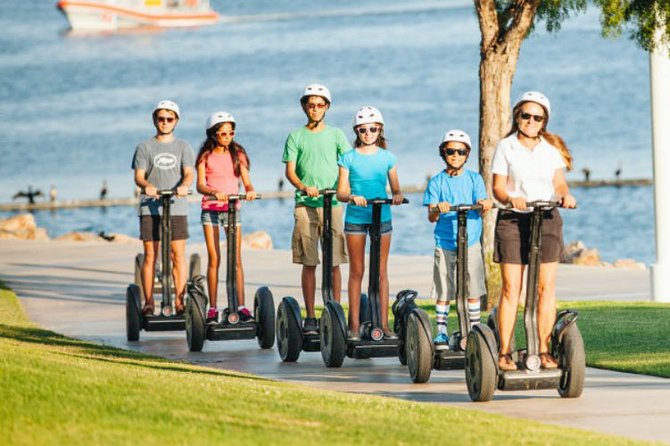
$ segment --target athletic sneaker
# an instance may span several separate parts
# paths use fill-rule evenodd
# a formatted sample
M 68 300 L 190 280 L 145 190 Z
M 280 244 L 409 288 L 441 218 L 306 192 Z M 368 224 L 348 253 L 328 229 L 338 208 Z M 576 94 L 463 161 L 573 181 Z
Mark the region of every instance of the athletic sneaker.
M 449 336 L 444 333 L 440 333 L 434 338 L 433 343 L 437 345 L 449 345 Z
M 250 312 L 247 308 L 243 308 L 237 311 L 240 318 L 240 321 L 245 322 L 247 322 L 254 319 Z
M 304 334 L 314 335 L 318 334 L 318 330 L 316 318 L 305 318 L 304 323 L 303 330 Z
M 207 324 L 214 325 L 218 323 L 218 310 L 215 308 L 209 308 L 206 319 Z
M 347 333 L 347 340 L 350 341 L 360 341 L 360 337 L 358 333 L 354 331 L 350 330 L 348 330 Z
M 385 332 L 384 330 L 384 339 L 390 340 L 394 340 L 398 339 L 398 337 L 395 332 L 394 332 L 390 330 L 386 330 Z

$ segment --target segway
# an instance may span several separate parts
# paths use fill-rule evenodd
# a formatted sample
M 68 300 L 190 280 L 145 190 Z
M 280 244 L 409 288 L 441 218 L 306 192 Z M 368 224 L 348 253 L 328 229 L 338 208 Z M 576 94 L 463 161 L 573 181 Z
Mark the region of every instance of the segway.
M 302 329 L 302 320 L 300 306 L 296 299 L 290 296 L 285 296 L 277 308 L 276 332 L 279 356 L 285 362 L 293 362 L 297 361 L 302 351 L 311 352 L 320 351 L 320 334 L 305 334 Z M 332 202 L 337 190 L 331 189 L 324 189 L 318 191 L 323 198 L 323 229 L 321 238 L 322 258 L 322 297 L 324 305 L 333 300 L 332 266 Z M 320 323 L 317 330 L 321 330 Z
M 320 341 L 322 358 L 327 367 L 341 367 L 345 356 L 357 359 L 363 359 L 377 357 L 390 357 L 399 355 L 400 339 L 385 339 L 381 322 L 380 285 L 381 217 L 382 205 L 392 203 L 392 199 L 384 198 L 377 198 L 366 201 L 373 206 L 370 236 L 369 277 L 368 296 L 361 295 L 360 313 L 362 322 L 360 328 L 360 340 L 354 341 L 347 339 L 347 321 L 342 307 L 339 303 L 332 300 L 326 303 L 321 319 Z M 399 293 L 409 294 L 417 292 L 410 290 L 404 290 Z M 409 203 L 408 199 L 403 199 L 403 203 Z
M 216 324 L 206 324 L 207 296 L 205 292 L 206 280 L 204 276 L 198 276 L 187 284 L 185 315 L 186 335 L 189 350 L 194 352 L 201 351 L 204 345 L 204 340 L 215 341 L 250 339 L 257 338 L 259 346 L 263 349 L 268 349 L 273 347 L 275 339 L 274 334 L 274 303 L 272 294 L 268 287 L 264 286 L 257 289 L 254 298 L 253 320 L 241 321 L 238 312 L 238 293 L 236 276 L 237 264 L 237 234 L 238 228 L 236 222 L 237 208 L 236 204 L 240 200 L 246 199 L 246 194 L 230 194 L 228 198 L 226 247 L 227 255 L 226 286 L 228 306 L 222 313 L 221 321 Z M 257 194 L 256 199 L 262 198 Z M 213 196 L 209 199 L 217 199 Z
M 583 340 L 576 323 L 578 312 L 571 310 L 563 310 L 558 313 L 551 335 L 551 353 L 558 363 L 558 369 L 542 369 L 539 354 L 538 328 L 536 311 L 538 299 L 538 277 L 541 260 L 541 229 L 544 214 L 559 206 L 559 203 L 550 201 L 535 201 L 526 203 L 532 210 L 531 219 L 530 252 L 527 276 L 524 322 L 526 341 L 526 348 L 514 350 L 512 346 L 512 356 L 518 370 L 504 372 L 498 368 L 499 337 L 496 312 L 492 312 L 486 325 L 480 324 L 473 327 L 467 339 L 465 358 L 465 373 L 468 392 L 472 401 L 489 401 L 496 390 L 531 390 L 556 388 L 562 398 L 575 398 L 580 396 L 583 390 L 585 374 L 585 354 Z
M 400 354 L 400 363 L 407 364 L 412 381 L 416 383 L 423 383 L 428 382 L 432 369 L 441 370 L 464 369 L 466 341 L 470 331 L 470 323 L 468 309 L 468 245 L 467 222 L 468 212 L 481 210 L 483 206 L 476 204 L 450 206 L 450 211 L 457 211 L 457 247 L 456 292 L 457 312 L 459 323 L 459 330 L 451 334 L 449 345 L 437 345 L 433 343 L 432 330 L 429 316 L 425 311 L 417 307 L 414 301 L 416 294 L 407 292 L 398 294 L 392 308 L 395 320 L 394 329 L 401 339 Z
M 126 324 L 128 341 L 138 341 L 140 337 L 140 330 L 151 331 L 166 331 L 183 330 L 185 326 L 184 316 L 175 314 L 172 297 L 175 290 L 172 284 L 170 249 L 170 243 L 165 241 L 171 240 L 171 226 L 170 221 L 172 201 L 175 191 L 167 189 L 156 191 L 160 197 L 163 212 L 161 222 L 161 266 L 156 268 L 153 295 L 161 295 L 161 309 L 159 315 L 142 315 L 142 307 L 144 298 L 141 269 L 144 262 L 144 254 L 137 254 L 135 260 L 135 282 L 127 287 L 126 298 Z M 200 258 L 199 254 L 193 254 L 190 259 L 189 266 L 189 278 L 193 278 L 200 274 Z

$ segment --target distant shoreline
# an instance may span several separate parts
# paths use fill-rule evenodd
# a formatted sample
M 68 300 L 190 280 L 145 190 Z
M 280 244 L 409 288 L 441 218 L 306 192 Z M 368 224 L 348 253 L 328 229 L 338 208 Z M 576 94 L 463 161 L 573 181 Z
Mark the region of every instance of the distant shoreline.
M 17 211 L 48 210 L 94 207 L 135 206 L 138 204 L 138 199 L 133 197 L 127 198 L 111 198 L 102 200 L 96 199 L 83 199 L 57 200 L 53 202 L 45 201 L 37 202 L 33 204 L 27 203 L 0 203 L 0 212 Z M 653 179 L 621 179 L 619 180 L 568 181 L 569 187 L 576 188 L 614 187 L 633 186 L 648 186 L 653 185 Z M 260 192 L 264 199 L 292 199 L 294 195 L 293 189 L 284 191 L 270 191 Z M 424 185 L 409 185 L 402 188 L 403 193 L 420 193 L 424 191 Z M 199 196 L 189 197 L 189 201 L 195 202 L 200 200 Z

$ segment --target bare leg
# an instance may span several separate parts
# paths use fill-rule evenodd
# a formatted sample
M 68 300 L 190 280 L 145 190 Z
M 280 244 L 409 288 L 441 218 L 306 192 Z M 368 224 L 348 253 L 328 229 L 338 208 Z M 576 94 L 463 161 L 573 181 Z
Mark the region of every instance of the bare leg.
M 539 353 L 545 353 L 549 352 L 549 343 L 552 329 L 556 319 L 556 308 L 555 281 L 558 262 L 553 262 L 549 263 L 541 263 L 539 274 L 538 301 L 538 315 Z
M 303 265 L 302 271 L 301 282 L 307 317 L 315 318 L 315 312 L 314 308 L 316 283 L 316 266 Z
M 175 240 L 170 242 L 171 250 L 171 256 L 173 264 L 173 268 L 172 272 L 175 285 L 176 294 L 175 305 L 175 310 L 178 312 L 183 309 L 183 297 L 188 273 L 185 258 L 186 239 L 183 240 Z
M 349 311 L 349 328 L 352 332 L 357 333 L 359 329 L 360 299 L 361 289 L 361 284 L 365 269 L 365 255 L 366 235 L 346 235 L 347 246 L 349 254 L 349 270 L 348 289 Z
M 502 284 L 502 293 L 498 308 L 498 322 L 500 341 L 500 355 L 509 353 L 510 344 L 517 313 L 517 308 L 522 286 L 522 282 L 525 265 L 509 264 L 501 264 Z
M 144 261 L 141 268 L 141 271 L 143 290 L 145 298 L 145 304 L 144 308 L 154 308 L 153 292 L 154 284 L 154 279 L 156 259 L 156 252 L 158 251 L 159 241 L 143 241 L 144 253 Z
M 209 304 L 211 308 L 215 308 L 217 306 L 219 271 L 221 261 L 219 241 L 219 230 L 218 226 L 212 225 L 203 225 L 203 229 L 208 256 L 207 276 L 207 280 L 209 295 Z

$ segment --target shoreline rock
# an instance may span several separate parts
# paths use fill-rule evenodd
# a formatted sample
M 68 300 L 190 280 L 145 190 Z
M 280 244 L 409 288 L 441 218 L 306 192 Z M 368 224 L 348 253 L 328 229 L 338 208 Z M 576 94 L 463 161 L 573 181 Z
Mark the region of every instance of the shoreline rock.
M 565 245 L 561 254 L 560 263 L 577 265 L 582 266 L 593 266 L 634 269 L 646 270 L 647 266 L 643 263 L 632 259 L 618 259 L 613 263 L 609 263 L 601 260 L 598 250 L 594 248 L 588 248 L 582 241 L 578 240 L 569 243 Z
M 0 239 L 12 239 L 35 240 L 49 240 L 49 239 L 46 229 L 37 227 L 33 214 L 20 214 L 4 219 L 0 220 Z

